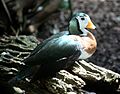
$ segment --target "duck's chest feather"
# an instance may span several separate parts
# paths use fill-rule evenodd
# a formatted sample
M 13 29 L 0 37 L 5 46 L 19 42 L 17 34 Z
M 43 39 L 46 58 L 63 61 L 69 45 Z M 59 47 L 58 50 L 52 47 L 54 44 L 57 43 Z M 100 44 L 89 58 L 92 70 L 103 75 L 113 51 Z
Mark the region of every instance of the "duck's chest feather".
M 95 37 L 92 35 L 93 34 L 89 32 L 87 36 L 85 37 L 81 37 L 78 35 L 70 35 L 71 38 L 75 41 L 79 41 L 79 42 L 81 45 L 82 46 L 81 51 L 81 55 L 84 55 L 80 58 L 83 58 L 83 56 L 89 57 L 95 52 L 97 44 Z

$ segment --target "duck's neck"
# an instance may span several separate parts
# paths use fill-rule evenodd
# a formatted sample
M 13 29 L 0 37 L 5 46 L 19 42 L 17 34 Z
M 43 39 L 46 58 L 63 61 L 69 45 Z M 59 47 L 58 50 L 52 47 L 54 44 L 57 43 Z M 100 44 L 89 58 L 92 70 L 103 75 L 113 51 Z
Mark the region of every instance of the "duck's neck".
M 80 30 L 84 33 L 82 34 L 79 35 L 82 36 L 86 37 L 87 36 L 89 31 L 84 28 Z
M 86 29 L 82 29 L 80 30 L 84 33 L 79 35 L 83 37 L 89 37 L 91 39 L 96 41 L 96 40 L 93 34 L 87 30 Z

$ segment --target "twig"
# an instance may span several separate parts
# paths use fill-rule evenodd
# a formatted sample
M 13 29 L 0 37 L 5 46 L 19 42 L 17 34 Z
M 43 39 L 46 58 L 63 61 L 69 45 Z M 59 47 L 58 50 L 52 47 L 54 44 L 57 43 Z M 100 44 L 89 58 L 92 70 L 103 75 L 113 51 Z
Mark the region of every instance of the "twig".
M 4 0 L 1 0 L 1 1 L 6 12 L 10 22 L 12 23 L 12 21 L 11 16 L 7 7 Z

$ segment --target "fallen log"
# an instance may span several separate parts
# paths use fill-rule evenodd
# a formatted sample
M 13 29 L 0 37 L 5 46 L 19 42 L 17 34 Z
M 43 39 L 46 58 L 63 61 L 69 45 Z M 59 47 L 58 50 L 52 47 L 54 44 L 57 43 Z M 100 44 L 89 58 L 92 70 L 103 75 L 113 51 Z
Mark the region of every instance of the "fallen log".
M 60 72 L 56 73 L 56 76 L 51 78 L 47 80 L 37 80 L 36 82 L 32 83 L 28 82 L 30 81 L 30 78 L 29 77 L 25 79 L 24 79 L 15 85 L 14 90 L 20 94 L 22 94 L 22 92 L 26 94 L 87 94 L 85 93 L 89 94 L 90 92 L 94 92 L 95 94 L 99 92 L 101 94 L 105 93 L 113 94 L 120 93 L 119 88 L 120 90 L 120 76 L 119 74 L 112 71 L 98 66 L 91 63 L 87 62 L 83 60 L 81 61 L 76 61 L 74 65 L 72 68 L 65 70 L 61 70 Z M 0 39 L 0 80 L 3 81 L 8 81 L 18 73 L 20 69 L 20 68 L 25 64 L 21 61 L 28 56 L 29 56 L 30 52 L 34 49 L 39 42 L 38 41 L 35 37 L 31 36 L 17 36 L 19 37 L 13 36 L 9 37 L 5 36 L 1 38 Z M 14 48 L 16 47 L 11 47 L 11 44 L 15 44 L 19 49 Z M 3 46 L 6 45 L 8 46 Z M 21 49 L 22 46 L 22 51 Z

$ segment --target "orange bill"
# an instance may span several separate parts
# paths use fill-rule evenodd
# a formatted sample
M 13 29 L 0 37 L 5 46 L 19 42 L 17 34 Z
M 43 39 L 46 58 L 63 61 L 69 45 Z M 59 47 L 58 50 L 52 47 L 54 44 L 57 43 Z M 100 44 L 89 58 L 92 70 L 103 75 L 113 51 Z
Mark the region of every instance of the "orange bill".
M 95 29 L 96 27 L 92 22 L 90 19 L 88 22 L 88 26 L 87 24 L 86 28 L 91 29 Z

